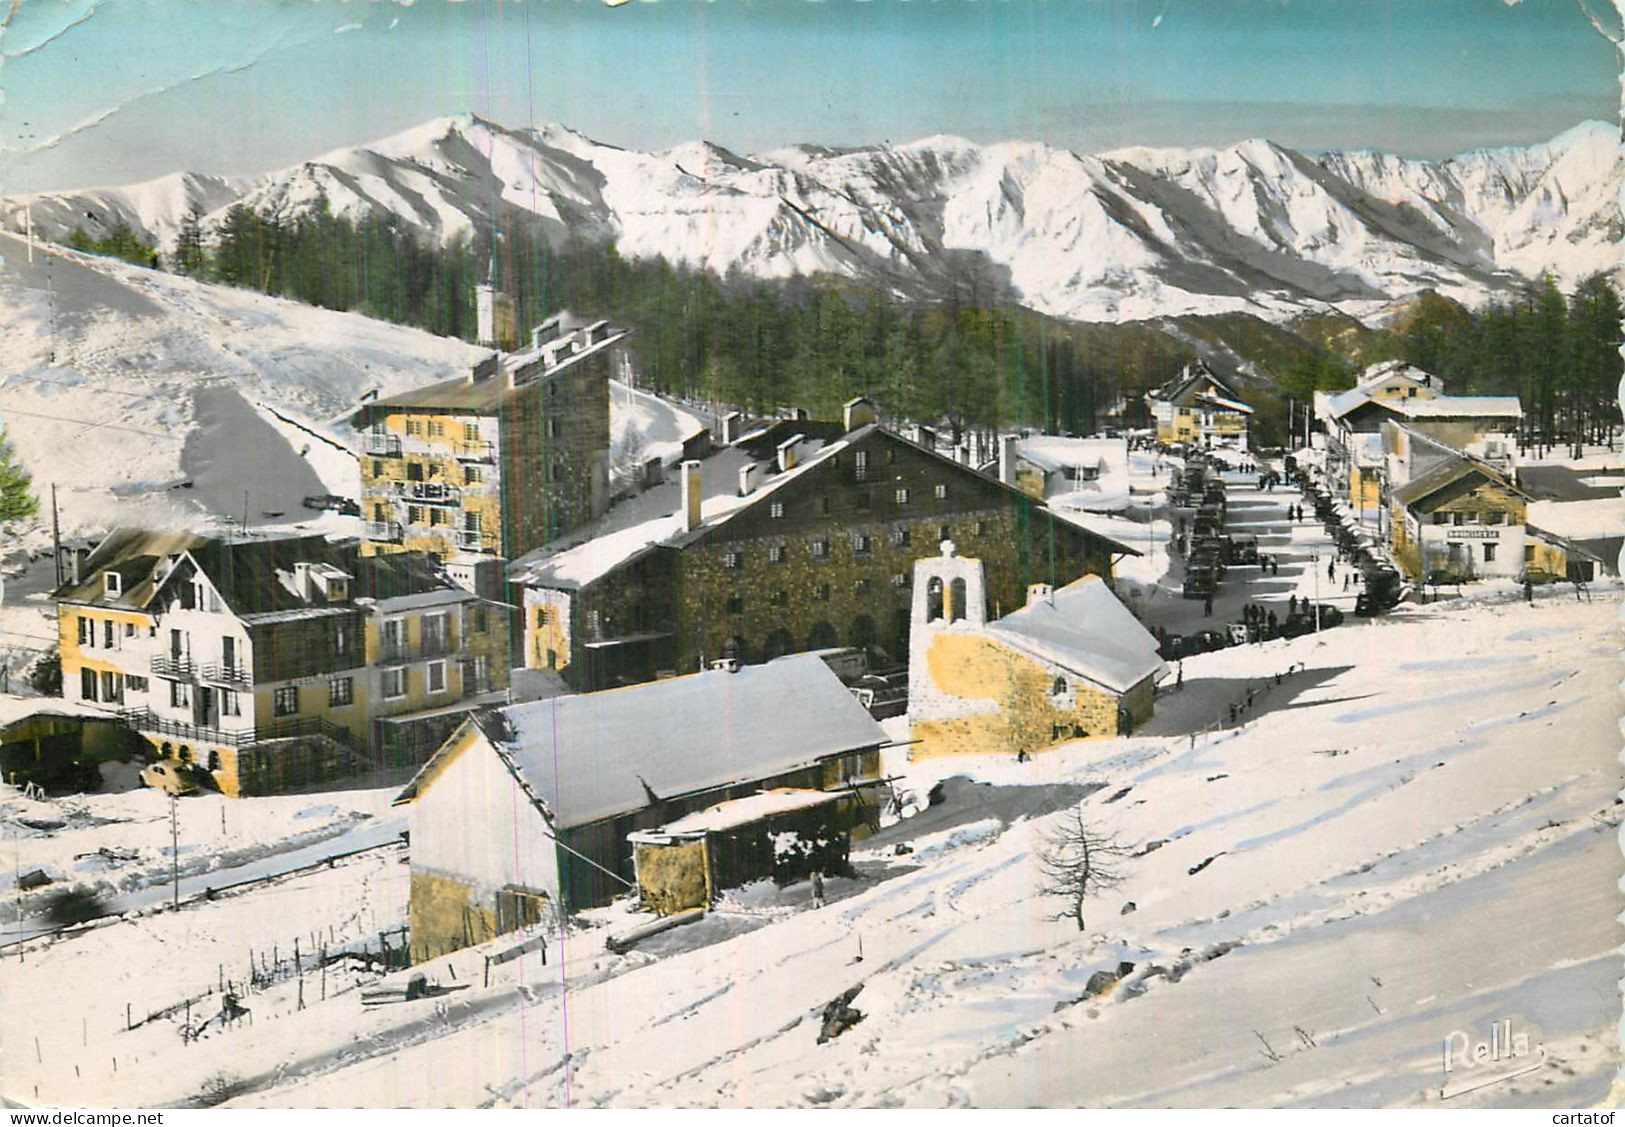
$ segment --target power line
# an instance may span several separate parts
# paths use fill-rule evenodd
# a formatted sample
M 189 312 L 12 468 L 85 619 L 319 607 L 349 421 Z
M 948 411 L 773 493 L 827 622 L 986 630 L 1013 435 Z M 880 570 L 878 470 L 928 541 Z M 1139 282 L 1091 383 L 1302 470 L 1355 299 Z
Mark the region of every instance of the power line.
M 96 428 L 113 429 L 142 435 L 176 439 L 184 442 L 183 436 L 177 436 L 172 432 L 127 426 L 109 422 L 92 423 L 85 429 Z M 0 406 L 0 410 L 4 413 L 49 420 L 83 424 L 87 420 L 32 411 L 6 406 Z

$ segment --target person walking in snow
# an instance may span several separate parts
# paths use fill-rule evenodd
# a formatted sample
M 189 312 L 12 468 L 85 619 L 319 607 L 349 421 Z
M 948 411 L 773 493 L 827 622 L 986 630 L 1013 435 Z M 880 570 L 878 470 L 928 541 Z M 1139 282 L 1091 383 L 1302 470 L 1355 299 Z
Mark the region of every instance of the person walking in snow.
M 1175 687 L 1176 691 L 1182 690 L 1183 686 L 1183 667 L 1182 658 L 1177 662 L 1176 669 L 1176 680 Z
M 1523 583 L 1524 596 L 1527 604 L 1532 605 L 1533 599 L 1532 580 L 1526 576 Z
M 825 906 L 825 894 L 823 878 L 821 872 L 816 870 L 812 873 L 811 880 L 812 901 L 814 908 L 821 908 Z
M 1329 560 L 1327 572 L 1329 581 L 1335 580 L 1335 560 Z
M 1267 638 L 1274 638 L 1278 629 L 1278 622 L 1277 617 L 1274 611 L 1270 610 L 1267 615 L 1266 621 L 1267 629 Z
M 1343 589 L 1346 593 L 1349 589 L 1350 583 L 1350 575 L 1346 571 L 1343 582 Z
M 1208 618 L 1212 616 L 1213 600 L 1212 595 L 1208 594 L 1204 600 L 1204 618 Z

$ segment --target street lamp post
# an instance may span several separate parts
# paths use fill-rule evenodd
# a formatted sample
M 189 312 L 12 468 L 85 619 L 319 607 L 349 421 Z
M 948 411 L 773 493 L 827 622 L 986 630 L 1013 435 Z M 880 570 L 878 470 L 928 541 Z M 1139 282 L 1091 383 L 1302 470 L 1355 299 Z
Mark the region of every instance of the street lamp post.
M 1309 557 L 1314 588 L 1314 598 L 1313 611 L 1317 646 L 1321 644 L 1320 636 L 1321 622 L 1321 611 L 1318 592 L 1318 562 L 1320 558 L 1319 553 L 1311 553 Z

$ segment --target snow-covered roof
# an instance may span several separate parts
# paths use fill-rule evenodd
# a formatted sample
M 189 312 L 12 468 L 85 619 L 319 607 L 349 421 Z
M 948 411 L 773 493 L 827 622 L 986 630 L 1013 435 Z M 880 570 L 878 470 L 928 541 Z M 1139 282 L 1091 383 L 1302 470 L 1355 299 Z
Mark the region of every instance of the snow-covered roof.
M 1038 435 L 1019 439 L 1015 444 L 1015 451 L 1021 459 L 1046 472 L 1076 466 L 1100 466 L 1103 473 L 1127 472 L 1127 441 L 1121 438 L 1080 438 L 1050 435 Z
M 732 829 L 777 815 L 833 803 L 840 800 L 842 794 L 797 788 L 780 788 L 725 802 L 689 814 L 652 831 L 644 831 L 628 836 L 633 840 L 669 835 L 697 834 Z
M 480 724 L 485 737 L 548 810 L 557 829 L 587 824 L 649 806 L 651 793 L 665 800 L 730 785 L 769 779 L 843 753 L 879 746 L 888 737 L 819 656 L 802 654 L 728 671 L 714 670 L 617 689 L 518 704 L 495 711 Z M 420 773 L 426 791 L 432 787 L 433 757 Z M 417 778 L 400 797 L 405 801 L 419 796 Z
M 988 625 L 989 632 L 1008 644 L 1060 666 L 1117 694 L 1126 691 L 1164 668 L 1155 639 L 1099 577 L 1086 576 Z
M 1527 508 L 1527 521 L 1531 525 L 1558 536 L 1574 540 L 1607 539 L 1625 534 L 1625 498 L 1615 497 L 1569 501 L 1546 500 L 1532 501 Z
M 1254 413 L 1252 408 L 1246 404 L 1237 400 L 1211 393 L 1200 393 L 1197 398 L 1201 401 L 1233 411 L 1249 415 Z
M 1517 396 L 1440 396 L 1428 399 L 1407 400 L 1397 408 L 1404 414 L 1414 419 L 1463 418 L 1521 418 L 1523 414 L 1521 402 Z
M 0 694 L 0 731 L 36 716 L 45 716 L 113 721 L 117 718 L 108 713 L 90 706 L 60 698 Z
M 1470 456 L 1461 455 L 1447 460 L 1395 490 L 1394 499 L 1403 505 L 1409 506 L 1426 499 L 1466 477 L 1476 475 L 1512 494 L 1526 496 L 1494 468 Z

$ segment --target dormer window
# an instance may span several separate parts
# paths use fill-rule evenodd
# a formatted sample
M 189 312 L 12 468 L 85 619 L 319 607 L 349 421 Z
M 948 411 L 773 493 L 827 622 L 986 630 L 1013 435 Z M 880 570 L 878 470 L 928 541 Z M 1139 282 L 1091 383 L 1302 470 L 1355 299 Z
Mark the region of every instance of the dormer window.
M 108 572 L 104 574 L 104 590 L 106 594 L 115 596 L 121 594 L 122 590 L 122 585 L 121 576 L 115 572 Z

